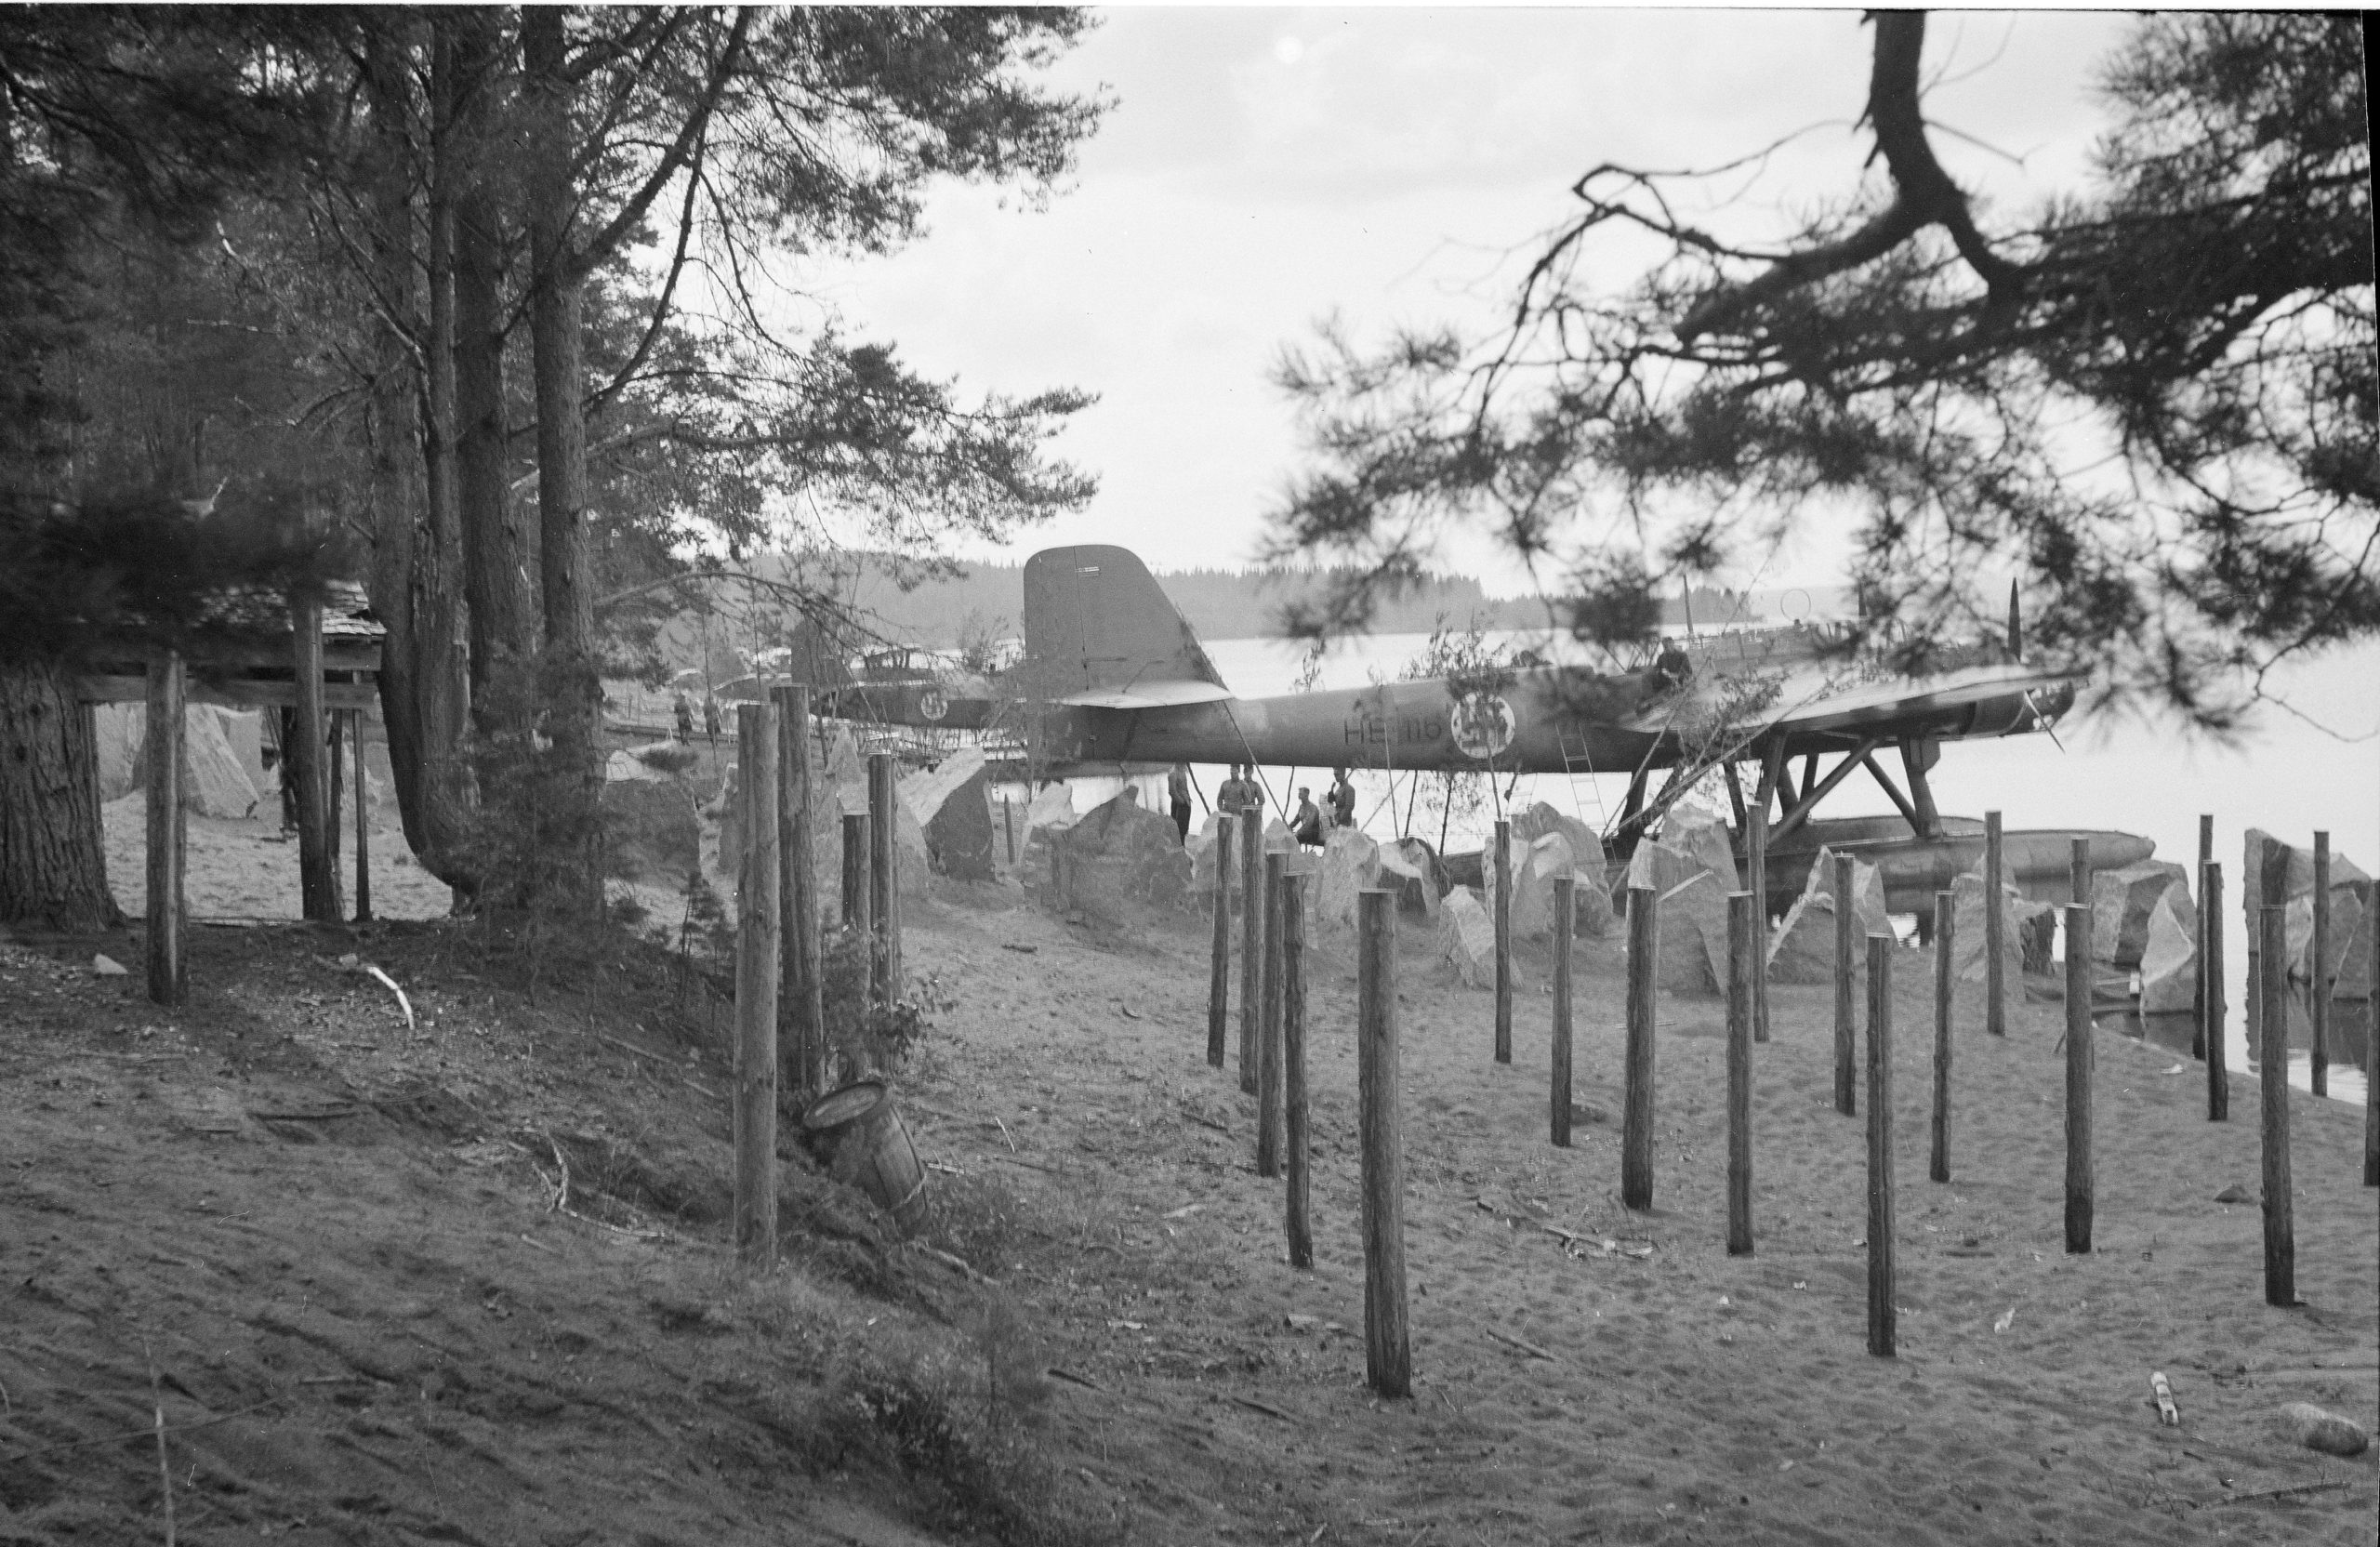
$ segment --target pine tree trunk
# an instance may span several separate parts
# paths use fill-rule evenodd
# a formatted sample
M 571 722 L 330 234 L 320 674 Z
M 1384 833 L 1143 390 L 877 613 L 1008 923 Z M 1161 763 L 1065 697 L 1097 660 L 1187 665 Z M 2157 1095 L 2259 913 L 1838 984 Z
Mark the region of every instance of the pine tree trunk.
M 403 329 L 423 326 L 416 302 L 409 128 L 414 117 L 403 48 L 387 28 L 368 31 L 364 85 L 379 136 L 373 190 L 375 288 L 400 315 L 379 317 L 368 413 L 374 558 L 368 587 L 375 611 L 387 629 L 380 677 L 381 699 L 403 826 L 409 844 L 428 870 L 463 893 L 475 890 L 479 881 L 471 797 L 463 750 L 469 718 L 468 681 L 459 601 L 461 562 L 451 474 L 429 490 L 420 387 Z
M 83 934 L 116 928 L 124 920 L 108 883 L 99 790 L 96 741 L 90 709 L 74 699 L 67 676 L 48 662 L 0 661 L 0 922 Z
M 464 544 L 470 683 L 474 714 L 487 732 L 488 677 L 498 659 L 527 661 L 537 645 L 536 540 L 524 503 L 511 498 L 504 370 L 505 335 L 503 222 L 500 204 L 491 186 L 492 160 L 503 154 L 493 135 L 491 99 L 502 29 L 496 13 L 482 7 L 458 10 L 453 59 L 460 98 L 449 146 L 460 184 L 454 227 L 455 374 L 458 445 L 458 515 Z
M 574 240 L 574 147 L 562 7 L 523 7 L 522 24 L 524 99 L 530 121 L 529 210 L 534 284 L 531 314 L 536 403 L 538 410 L 539 575 L 549 681 L 555 684 L 548 723 L 556 760 L 564 771 L 553 828 L 578 851 L 556 903 L 592 912 L 601 907 L 596 813 L 603 774 L 596 735 L 600 683 L 596 671 L 586 519 L 587 491 L 582 306 L 585 273 Z

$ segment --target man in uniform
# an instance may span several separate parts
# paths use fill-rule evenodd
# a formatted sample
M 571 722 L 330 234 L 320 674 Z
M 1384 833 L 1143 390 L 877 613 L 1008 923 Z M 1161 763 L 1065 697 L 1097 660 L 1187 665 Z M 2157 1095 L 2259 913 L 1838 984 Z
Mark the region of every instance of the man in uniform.
M 1186 837 L 1192 815 L 1192 806 L 1189 768 L 1187 762 L 1176 762 L 1169 775 L 1168 781 L 1170 813 L 1177 826 L 1180 840 L 1186 848 Z

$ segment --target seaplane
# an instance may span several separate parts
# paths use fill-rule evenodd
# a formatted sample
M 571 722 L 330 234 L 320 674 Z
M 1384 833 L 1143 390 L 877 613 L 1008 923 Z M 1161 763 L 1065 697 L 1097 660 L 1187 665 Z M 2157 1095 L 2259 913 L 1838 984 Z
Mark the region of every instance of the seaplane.
M 2072 705 L 2081 673 L 2024 662 L 2013 602 L 2009 638 L 1979 643 L 1924 676 L 1901 676 L 1878 660 L 1846 660 L 1838 637 L 1814 627 L 1730 632 L 1698 646 L 1669 641 L 1643 666 L 1607 671 L 1570 664 L 1521 667 L 1477 679 L 1440 678 L 1244 699 L 1230 691 L 1189 625 L 1137 556 L 1121 546 L 1082 545 L 1037 551 L 1024 570 L 1024 657 L 982 702 L 932 692 L 902 700 L 849 692 L 822 700 L 821 713 L 889 724 L 1001 726 L 1023 736 L 1034 778 L 1133 774 L 1180 762 L 1431 773 L 1625 776 L 1627 798 L 1604 839 L 1613 854 L 1626 855 L 1680 794 L 1716 766 L 1729 788 L 1739 853 L 1752 810 L 1767 813 L 1766 879 L 1772 909 L 1791 904 L 1822 846 L 1879 866 L 1892 911 L 1918 912 L 1982 854 L 1983 822 L 1941 814 L 1927 779 L 1946 743 L 2047 732 Z M 2154 843 L 2135 835 L 2057 829 L 2003 834 L 2007 880 L 2039 900 L 2064 900 L 2070 882 L 2070 840 L 2088 837 L 2094 870 L 2117 868 L 2150 856 Z M 1816 818 L 1818 804 L 1862 771 L 1885 791 L 1899 817 Z M 1757 770 L 1749 796 L 1740 767 Z M 1879 758 L 1896 756 L 1901 780 Z

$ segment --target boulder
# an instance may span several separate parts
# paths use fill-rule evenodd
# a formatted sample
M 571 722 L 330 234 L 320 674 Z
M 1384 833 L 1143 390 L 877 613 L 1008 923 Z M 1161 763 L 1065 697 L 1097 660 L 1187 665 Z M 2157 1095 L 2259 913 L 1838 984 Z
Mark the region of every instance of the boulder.
M 190 704 L 185 706 L 182 807 L 187 813 L 230 820 L 243 820 L 254 814 L 261 799 L 240 754 L 234 749 L 223 709 L 214 705 Z M 120 775 L 124 787 L 112 799 L 142 788 L 146 782 L 145 706 L 122 706 L 135 713 L 128 730 L 120 719 L 100 747 L 100 775 L 103 795 Z M 128 757 L 130 767 L 124 771 L 120 762 Z
M 1555 830 L 1524 844 L 1515 840 L 1511 854 L 1514 891 L 1511 924 L 1514 940 L 1550 939 L 1553 913 L 1553 884 L 1559 878 L 1578 879 L 1568 838 Z M 1491 882 L 1486 894 L 1492 917 L 1495 878 L 1491 865 L 1485 879 Z
M 612 877 L 681 889 L 700 862 L 701 826 L 690 791 L 677 780 L 628 779 L 606 783 L 600 800 L 604 821 L 606 866 Z M 722 860 L 731 860 L 736 850 L 725 850 Z
M 1835 958 L 1835 901 L 1832 883 L 1833 857 L 1830 849 L 1821 848 L 1812 864 L 1803 894 L 1792 904 L 1773 936 L 1769 949 L 1769 981 L 1783 983 L 1831 983 Z M 1891 932 L 1881 877 L 1876 867 L 1854 858 L 1852 890 L 1856 936 Z M 1978 877 L 1976 938 L 1980 951 L 1980 881 Z
M 1441 957 L 1451 965 L 1460 983 L 1471 988 L 1493 988 L 1495 978 L 1494 936 L 1493 921 L 1476 893 L 1466 888 L 1458 888 L 1444 898 L 1438 915 L 1438 945 Z
M 2369 1446 L 2369 1435 L 2361 1425 L 2349 1419 L 2302 1400 L 2282 1406 L 2277 1416 L 2281 1429 L 2299 1445 L 2332 1455 L 2349 1457 L 2360 1454 Z
M 2161 896 L 2153 912 L 2139 970 L 2141 987 L 2139 1009 L 2143 1014 L 2192 1012 L 2195 1008 L 2197 951 L 2195 907 L 2182 888 L 2175 886 Z
M 1408 837 L 1380 847 L 1380 884 L 1397 890 L 1399 912 L 1436 921 L 1441 910 L 1441 900 L 1447 892 L 1443 870 L 1432 847 L 1422 839 Z
M 1382 866 L 1381 846 L 1356 828 L 1339 827 L 1329 830 L 1316 879 L 1308 884 L 1316 934 L 1353 932 L 1357 923 L 1359 892 L 1380 885 Z
M 1659 840 L 1665 847 L 1691 855 L 1699 864 L 1717 873 L 1723 879 L 1722 893 L 1742 889 L 1742 880 L 1736 860 L 1730 827 L 1719 814 L 1694 807 L 1674 807 L 1664 820 Z
M 2139 966 L 2146 946 L 2150 919 L 2159 898 L 2171 887 L 2188 890 L 2185 867 L 2168 861 L 2148 860 L 2114 870 L 2097 871 L 2092 876 L 2091 953 L 2094 960 L 2125 972 Z
M 2264 846 L 2273 836 L 2259 828 L 2250 827 L 2245 834 L 2243 863 L 2238 879 L 2226 879 L 2228 889 L 2238 892 L 2244 906 L 2256 906 L 2262 896 L 2261 857 Z M 2309 896 L 2313 887 L 2313 855 L 2310 846 L 2289 845 L 2285 900 Z M 2360 894 L 2368 892 L 2373 879 L 2343 855 L 2333 853 L 2330 863 L 2332 885 L 2352 887 Z
M 1726 882 L 1733 868 L 1724 873 L 1659 841 L 1640 841 L 1631 862 L 1630 888 L 1650 887 L 1657 894 L 1658 933 L 1657 985 L 1677 993 L 1723 992 L 1728 972 L 1728 929 Z
M 99 781 L 102 803 L 115 800 L 141 787 L 140 751 L 145 736 L 145 706 L 132 703 L 108 703 L 96 706 L 95 718 Z
M 993 856 L 998 836 L 992 825 L 985 759 L 980 747 L 966 747 L 949 756 L 932 769 L 914 773 L 896 781 L 896 794 L 905 830 L 917 828 L 919 847 L 932 870 L 959 879 L 986 881 L 996 877 Z
M 2350 984 L 2356 985 L 2354 997 L 2360 997 L 2369 975 L 2369 942 L 2362 932 L 2364 909 L 2352 883 L 2333 882 L 2326 957 L 2327 975 L 2335 982 L 2334 994 L 2345 990 Z M 2290 900 L 2284 916 L 2292 979 L 2310 984 L 2313 926 L 2311 888 L 2307 895 Z
M 1988 975 L 1987 938 L 1988 908 L 1984 879 L 1977 872 L 1969 872 L 1953 878 L 1953 923 L 1952 971 L 1955 982 L 1984 982 Z M 2002 937 L 2002 967 L 2004 984 L 2014 986 L 2020 981 L 2023 969 L 2022 899 L 2017 888 L 2003 885 L 2001 902 Z
M 1199 896 L 1211 898 L 1215 886 L 1217 842 L 1222 818 L 1220 813 L 1210 812 L 1190 834 L 1183 847 L 1193 861 L 1192 891 Z
M 1607 858 L 1597 832 L 1578 818 L 1562 814 L 1549 803 L 1540 801 L 1512 820 L 1514 839 L 1534 841 L 1552 833 L 1560 833 L 1568 843 L 1577 887 L 1575 906 L 1580 933 L 1599 938 L 1610 934 L 1616 920 L 1609 892 Z
M 2021 900 L 2016 906 L 2022 968 L 2026 973 L 2049 974 L 2056 969 L 2054 948 L 2056 922 L 2056 907 L 2050 903 Z
M 1135 907 L 1167 909 L 1182 906 L 1190 894 L 1191 865 L 1170 818 L 1142 807 L 1137 801 L 1120 794 L 1064 828 L 1049 831 L 1055 868 L 1052 889 L 1056 905 L 1078 909 L 1114 921 L 1126 921 Z
M 606 760 L 606 782 L 672 780 L 694 760 L 692 750 L 668 740 L 614 751 Z

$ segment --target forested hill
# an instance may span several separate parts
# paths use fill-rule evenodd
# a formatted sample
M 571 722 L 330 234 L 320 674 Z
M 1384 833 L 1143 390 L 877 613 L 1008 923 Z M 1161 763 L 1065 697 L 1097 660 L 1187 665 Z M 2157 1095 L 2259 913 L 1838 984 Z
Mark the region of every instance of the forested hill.
M 963 634 L 996 638 L 1022 633 L 1022 565 L 972 564 L 962 579 L 927 583 L 905 593 L 873 562 L 862 572 L 854 598 L 860 608 L 883 619 L 885 633 L 936 648 L 956 645 Z M 1291 602 L 1317 591 L 1328 577 L 1319 572 L 1204 569 L 1157 575 L 1157 582 L 1202 639 L 1216 640 L 1279 634 L 1282 611 Z M 1381 632 L 1427 632 L 1442 615 L 1457 628 L 1476 621 L 1485 628 L 1542 626 L 1544 608 L 1533 600 L 1500 601 L 1488 597 L 1474 579 L 1437 575 L 1404 598 L 1384 603 L 1372 627 Z

